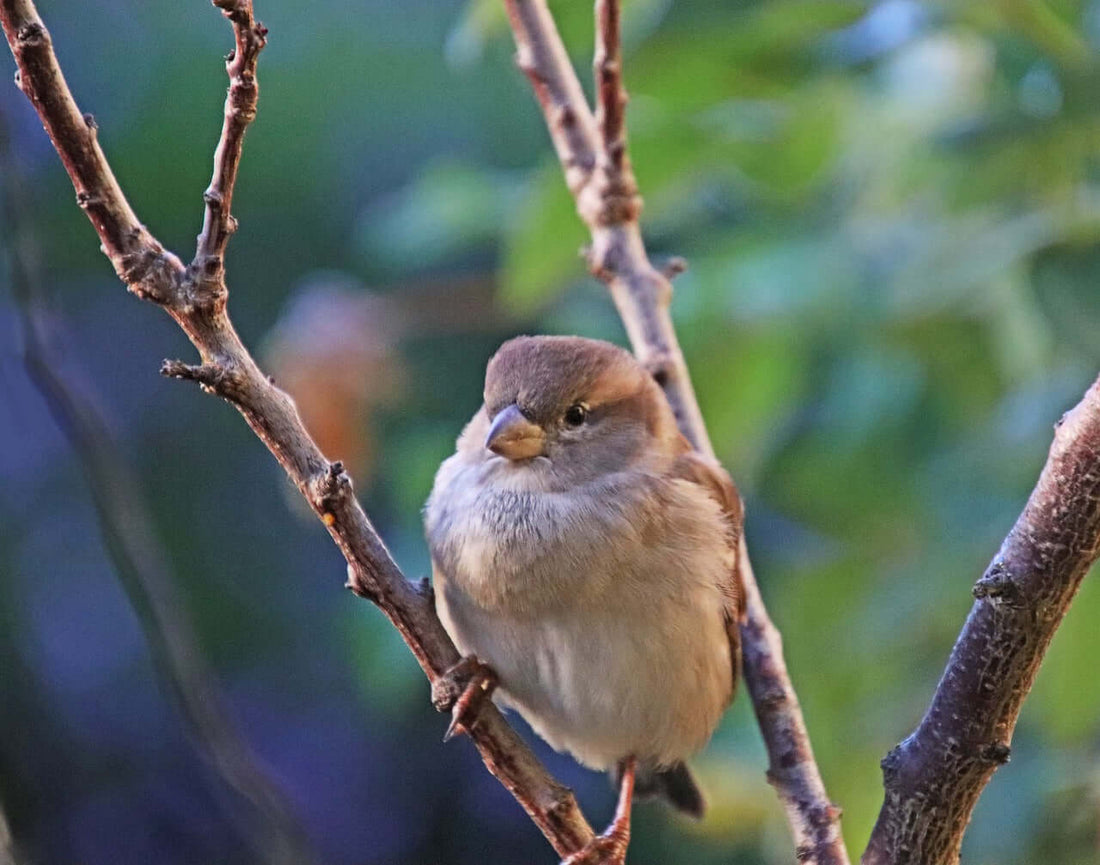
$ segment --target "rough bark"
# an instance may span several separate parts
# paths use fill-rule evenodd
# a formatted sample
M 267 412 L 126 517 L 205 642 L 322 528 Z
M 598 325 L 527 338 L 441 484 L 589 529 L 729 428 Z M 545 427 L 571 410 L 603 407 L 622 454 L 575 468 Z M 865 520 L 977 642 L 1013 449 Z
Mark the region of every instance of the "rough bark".
M 994 772 L 1009 759 L 1011 739 L 1022 704 L 1033 684 L 1049 642 L 1068 609 L 1086 572 L 1100 554 L 1100 380 L 1096 381 L 1078 405 L 1059 420 L 1046 464 L 1025 508 L 990 565 L 972 589 L 975 600 L 926 715 L 915 731 L 882 760 L 885 800 L 862 860 L 865 865 L 953 865 L 958 862 L 963 835 L 978 799 Z

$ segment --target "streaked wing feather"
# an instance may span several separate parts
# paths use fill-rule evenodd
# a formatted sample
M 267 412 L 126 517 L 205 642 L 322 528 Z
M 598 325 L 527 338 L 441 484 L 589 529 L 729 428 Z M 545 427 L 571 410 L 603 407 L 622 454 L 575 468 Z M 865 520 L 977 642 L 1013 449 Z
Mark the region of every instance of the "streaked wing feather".
M 734 554 L 734 566 L 722 588 L 726 599 L 725 616 L 725 625 L 730 644 L 735 686 L 740 666 L 740 638 L 739 623 L 743 615 L 745 599 L 737 562 L 737 552 L 742 539 L 743 517 L 743 504 L 735 485 L 727 472 L 716 462 L 692 450 L 687 450 L 674 462 L 673 475 L 702 486 L 720 504 L 727 520 L 729 542 Z

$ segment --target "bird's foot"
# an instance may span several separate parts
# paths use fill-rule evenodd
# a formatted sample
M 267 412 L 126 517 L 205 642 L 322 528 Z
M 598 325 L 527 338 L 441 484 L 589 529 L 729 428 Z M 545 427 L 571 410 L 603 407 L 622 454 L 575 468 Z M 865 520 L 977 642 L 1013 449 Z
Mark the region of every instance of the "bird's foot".
M 618 804 L 614 818 L 603 834 L 594 838 L 579 851 L 570 855 L 561 861 L 560 865 L 624 865 L 631 834 L 631 814 L 636 768 L 636 759 L 629 756 L 623 763 L 623 773 Z
M 452 718 L 444 737 L 445 742 L 461 731 L 469 731 L 476 722 L 482 705 L 495 689 L 498 681 L 495 672 L 474 655 L 464 657 L 437 678 L 432 684 L 432 702 L 436 709 L 442 712 L 451 711 Z
M 560 865 L 625 865 L 626 852 L 629 842 L 629 828 L 624 835 L 614 833 L 610 828 L 605 833 L 595 837 L 579 851 L 570 855 L 561 861 Z

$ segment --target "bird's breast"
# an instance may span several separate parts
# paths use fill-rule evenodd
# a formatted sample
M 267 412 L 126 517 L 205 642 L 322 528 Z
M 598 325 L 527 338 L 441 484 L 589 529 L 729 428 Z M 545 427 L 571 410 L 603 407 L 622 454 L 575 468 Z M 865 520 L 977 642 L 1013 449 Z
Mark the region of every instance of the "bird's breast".
M 557 608 L 600 599 L 617 579 L 631 577 L 664 533 L 660 524 L 665 521 L 644 478 L 612 478 L 598 485 L 564 491 L 544 490 L 523 482 L 520 468 L 505 475 L 473 467 L 457 470 L 451 477 L 443 470 L 427 509 L 428 536 L 434 558 L 444 575 L 483 609 L 535 615 Z

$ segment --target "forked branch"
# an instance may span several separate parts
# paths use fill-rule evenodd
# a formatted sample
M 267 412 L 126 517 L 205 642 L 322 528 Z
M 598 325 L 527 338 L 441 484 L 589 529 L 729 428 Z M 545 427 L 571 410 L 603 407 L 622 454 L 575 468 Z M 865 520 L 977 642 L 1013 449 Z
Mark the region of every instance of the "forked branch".
M 589 108 L 545 0 L 505 0 L 517 48 L 517 61 L 532 83 L 580 215 L 590 231 L 592 242 L 587 258 L 592 272 L 608 285 L 636 354 L 662 386 L 683 432 L 696 449 L 713 459 L 714 455 L 669 313 L 672 290 L 670 274 L 656 269 L 648 258 L 639 226 L 641 204 L 627 151 L 618 0 L 596 0 L 596 33 L 595 68 L 597 104 L 595 113 Z M 800 861 L 828 865 L 846 865 L 848 859 L 839 830 L 839 811 L 829 800 L 815 762 L 797 698 L 785 666 L 780 636 L 769 618 L 754 579 L 747 552 L 742 543 L 741 568 L 747 604 L 741 628 L 745 676 L 770 759 L 768 776 L 784 803 Z
M 340 463 L 329 463 L 306 431 L 290 398 L 265 377 L 238 337 L 226 312 L 226 291 L 222 256 L 235 224 L 230 209 L 244 132 L 255 114 L 257 96 L 256 63 L 266 32 L 254 21 L 251 0 L 214 0 L 233 25 L 237 45 L 226 66 L 231 80 L 211 185 L 205 196 L 206 211 L 194 263 L 185 268 L 179 257 L 167 251 L 139 222 L 125 198 L 97 141 L 94 121 L 80 112 L 58 65 L 48 33 L 31 0 L 0 0 L 0 22 L 17 64 L 19 86 L 32 102 L 76 189 L 78 202 L 88 215 L 116 272 L 132 293 L 161 305 L 180 325 L 200 353 L 200 365 L 166 361 L 165 374 L 193 380 L 233 404 L 267 446 L 328 529 L 348 563 L 348 587 L 379 606 L 404 637 L 431 682 L 460 659 L 458 653 L 436 616 L 430 592 L 406 581 L 352 492 L 351 481 Z M 594 836 L 570 792 L 555 781 L 493 706 L 486 705 L 469 732 L 489 770 L 508 788 L 562 856 L 580 850 Z

